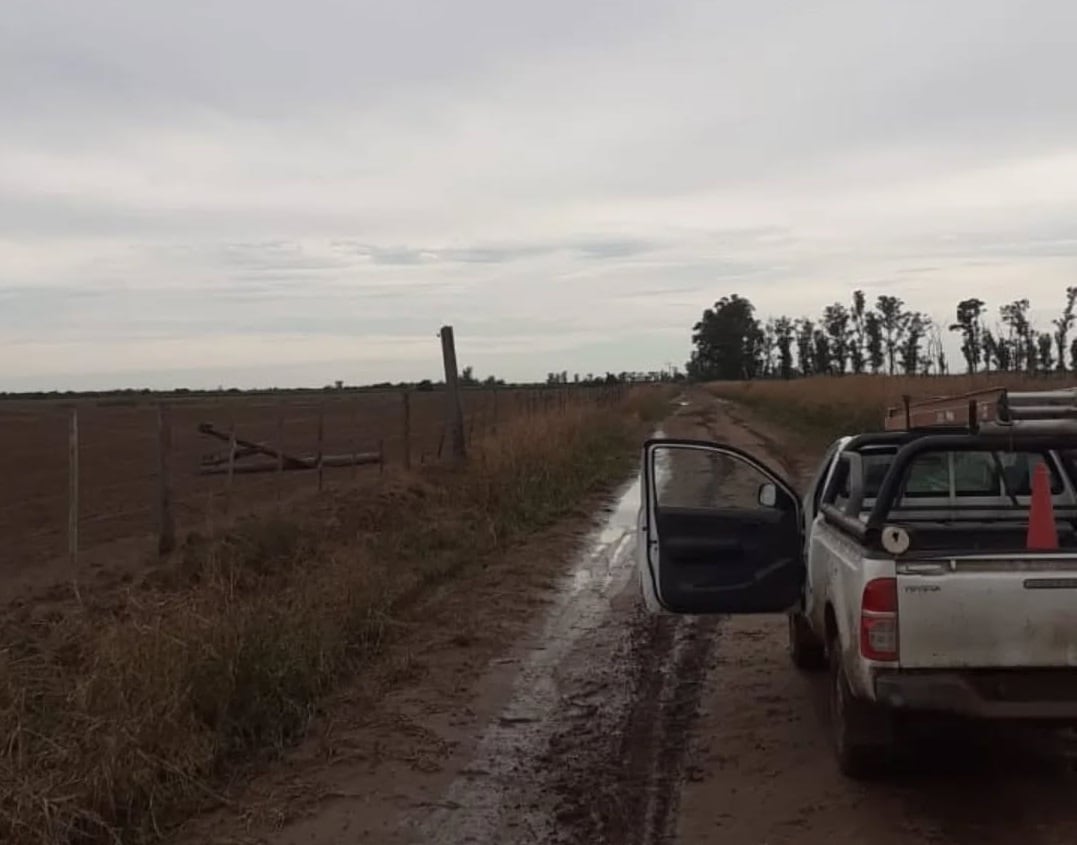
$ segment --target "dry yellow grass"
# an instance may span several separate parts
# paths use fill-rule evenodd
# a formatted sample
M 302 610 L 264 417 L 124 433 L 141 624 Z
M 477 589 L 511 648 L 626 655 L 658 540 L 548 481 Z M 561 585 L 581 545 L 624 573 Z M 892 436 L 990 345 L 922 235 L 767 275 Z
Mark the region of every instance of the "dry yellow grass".
M 881 428 L 886 408 L 901 405 L 902 395 L 909 395 L 913 400 L 945 395 L 951 395 L 995 387 L 1035 390 L 1077 385 L 1077 380 L 1072 376 L 1031 377 L 1019 374 L 980 374 L 920 377 L 867 375 L 835 377 L 815 377 L 785 381 L 726 382 L 713 383 L 709 388 L 718 395 L 742 402 L 801 436 L 814 445 L 840 435 Z
M 968 392 L 997 386 L 1029 390 L 1051 389 L 1060 386 L 1077 384 L 1077 379 L 1071 376 L 1032 377 L 1021 374 L 988 374 L 939 376 L 887 376 L 861 375 L 814 377 L 787 381 L 719 382 L 714 384 L 715 389 L 765 396 L 786 398 L 798 402 L 816 404 L 836 403 L 861 405 L 881 408 L 899 404 L 903 395 L 909 395 L 915 399 Z
M 381 648 L 395 613 L 427 586 L 504 549 L 508 543 L 574 509 L 592 490 L 626 472 L 648 420 L 665 407 L 661 394 L 635 393 L 615 403 L 582 407 L 514 421 L 477 445 L 465 469 L 429 468 L 425 473 L 393 479 L 377 497 L 342 494 L 281 518 L 250 520 L 220 536 L 188 542 L 171 568 L 121 594 L 85 596 L 83 603 L 9 614 L 0 628 L 0 841 L 7 843 L 127 843 L 153 840 L 177 818 L 214 799 L 214 789 L 240 761 L 279 750 L 303 732 L 318 701 L 343 676 L 361 678 Z

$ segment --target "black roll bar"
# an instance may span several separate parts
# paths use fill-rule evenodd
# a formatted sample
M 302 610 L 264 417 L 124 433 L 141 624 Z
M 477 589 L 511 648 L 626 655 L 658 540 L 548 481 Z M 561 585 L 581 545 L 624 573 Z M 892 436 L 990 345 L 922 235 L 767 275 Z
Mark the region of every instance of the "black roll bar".
M 899 448 L 884 478 L 865 526 L 869 537 L 877 535 L 884 526 L 892 508 L 898 499 L 908 468 L 917 457 L 927 452 L 946 451 L 1025 451 L 1036 452 L 1061 451 L 1077 449 L 1077 433 L 1021 433 L 1017 431 L 982 431 L 977 434 L 951 434 L 923 435 L 906 443 Z
M 917 439 L 935 434 L 969 434 L 967 427 L 941 427 L 928 430 L 920 429 L 874 432 L 863 433 L 853 436 L 846 444 L 843 451 L 858 451 L 862 448 L 869 446 L 886 446 L 890 445 L 899 446 Z

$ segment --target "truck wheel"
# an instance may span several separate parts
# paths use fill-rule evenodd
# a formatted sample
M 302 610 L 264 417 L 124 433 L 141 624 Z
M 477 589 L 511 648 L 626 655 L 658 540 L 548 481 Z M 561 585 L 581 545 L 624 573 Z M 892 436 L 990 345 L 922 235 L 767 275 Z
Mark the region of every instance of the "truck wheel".
M 797 668 L 806 671 L 820 671 L 827 668 L 827 659 L 824 645 L 812 631 L 807 620 L 801 613 L 788 613 L 788 624 L 789 652 L 793 663 Z
M 833 641 L 829 650 L 831 677 L 830 713 L 832 741 L 841 772 L 848 777 L 859 780 L 875 778 L 884 773 L 890 762 L 892 744 L 889 714 L 871 703 L 855 697 L 848 683 L 838 643 Z

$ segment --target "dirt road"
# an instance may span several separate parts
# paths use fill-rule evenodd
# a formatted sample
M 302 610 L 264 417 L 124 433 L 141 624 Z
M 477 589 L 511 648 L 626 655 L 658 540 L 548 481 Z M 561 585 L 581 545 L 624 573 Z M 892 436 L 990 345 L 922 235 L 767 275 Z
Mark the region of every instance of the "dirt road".
M 388 693 L 339 700 L 330 711 L 338 714 L 308 746 L 235 799 L 235 809 L 186 830 L 191 841 L 287 843 L 385 843 L 389 845 L 454 845 L 460 843 L 602 843 L 638 845 L 665 843 L 828 843 L 1063 843 L 1077 840 L 1077 811 L 1070 769 L 1056 744 L 1046 753 L 1017 736 L 940 742 L 921 755 L 922 769 L 883 784 L 858 785 L 841 778 L 829 750 L 823 691 L 817 682 L 796 672 L 785 656 L 785 619 L 650 618 L 640 608 L 634 576 L 637 487 L 622 490 L 601 525 L 583 536 L 525 550 L 506 576 L 486 572 L 442 595 L 424 640 L 413 637 Z M 794 478 L 810 468 L 810 456 L 780 455 L 775 432 L 747 424 L 737 410 L 696 393 L 666 425 L 668 434 L 725 440 L 782 465 Z M 424 667 L 414 678 L 406 677 L 415 659 Z M 567 566 L 553 557 L 575 548 Z

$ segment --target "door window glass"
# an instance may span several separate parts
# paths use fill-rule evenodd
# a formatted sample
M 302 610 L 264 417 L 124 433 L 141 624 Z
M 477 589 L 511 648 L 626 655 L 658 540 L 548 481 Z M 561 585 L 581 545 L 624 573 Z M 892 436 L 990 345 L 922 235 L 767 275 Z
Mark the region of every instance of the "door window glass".
M 772 483 L 770 478 L 753 465 L 740 458 L 712 450 L 679 446 L 659 446 L 654 451 L 657 504 L 660 509 L 677 508 L 712 509 L 756 509 L 772 507 L 761 502 L 769 499 L 761 488 Z M 776 497 L 768 497 L 781 508 L 788 497 L 784 492 L 779 492 Z

